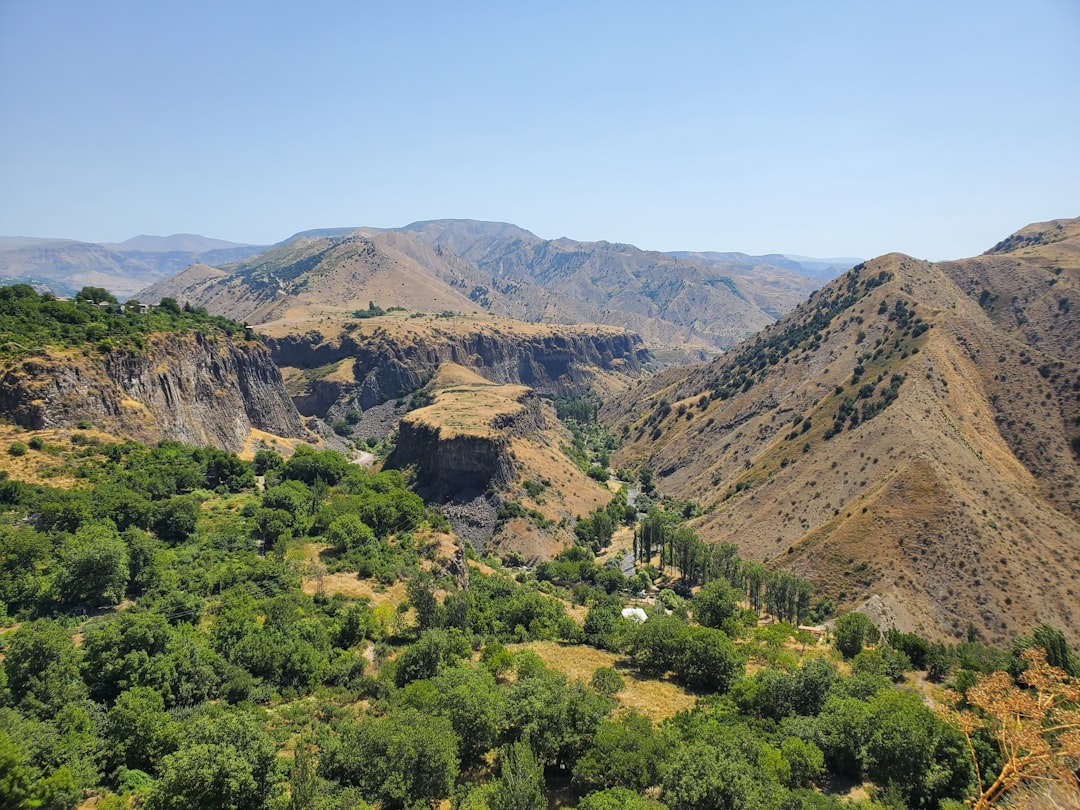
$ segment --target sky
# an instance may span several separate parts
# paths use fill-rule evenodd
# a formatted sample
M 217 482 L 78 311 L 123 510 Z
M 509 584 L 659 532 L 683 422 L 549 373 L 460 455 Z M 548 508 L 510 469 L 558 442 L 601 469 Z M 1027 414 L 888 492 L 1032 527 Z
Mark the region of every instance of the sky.
M 80 0 L 0 0 L 0 234 L 113 242 L 139 234 L 189 233 L 255 244 L 274 243 L 302 229 L 346 226 L 394 227 L 425 219 L 466 218 L 512 222 L 543 237 L 628 242 L 649 249 L 869 257 L 896 250 L 930 260 L 976 255 L 1029 222 L 1080 215 L 1080 0 L 908 0 L 784 0 L 688 2 L 343 2 Z

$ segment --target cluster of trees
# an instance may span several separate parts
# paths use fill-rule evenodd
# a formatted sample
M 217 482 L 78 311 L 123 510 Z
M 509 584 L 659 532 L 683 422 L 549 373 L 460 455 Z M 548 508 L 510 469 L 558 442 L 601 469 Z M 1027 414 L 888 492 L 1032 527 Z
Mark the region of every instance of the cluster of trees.
M 791 574 L 772 570 L 758 562 L 742 560 L 734 543 L 715 544 L 703 542 L 691 528 L 678 525 L 678 516 L 654 508 L 635 527 L 633 552 L 639 562 L 650 563 L 658 554 L 661 573 L 672 572 L 686 589 L 721 579 L 740 594 L 753 610 L 763 609 L 783 621 L 799 624 L 811 618 L 818 619 L 820 611 L 812 609 L 812 590 L 809 583 Z
M 61 300 L 48 293 L 38 294 L 28 283 L 0 287 L 0 353 L 7 357 L 18 357 L 47 346 L 76 347 L 93 347 L 103 351 L 119 348 L 141 348 L 147 335 L 157 332 L 197 329 L 235 335 L 253 336 L 245 326 L 230 319 L 209 315 L 204 308 L 181 307 L 174 299 L 164 298 L 159 305 L 144 312 L 138 301 L 130 300 L 121 305 L 109 291 L 95 287 L 84 287 L 73 300 Z
M 625 522 L 632 523 L 636 518 L 636 514 L 628 508 L 625 489 L 620 489 L 606 506 L 597 508 L 587 517 L 578 519 L 574 529 L 577 543 L 597 553 L 610 546 L 616 527 Z
M 130 444 L 74 447 L 55 456 L 79 485 L 71 490 L 0 481 L 0 600 L 20 625 L 0 634 L 0 788 L 3 807 L 70 810 L 95 792 L 103 809 L 221 807 L 254 810 L 429 807 L 447 799 L 457 810 L 546 808 L 550 782 L 568 776 L 583 809 L 839 808 L 842 803 L 819 789 L 833 779 L 868 780 L 878 796 L 861 807 L 951 807 L 994 786 L 1004 766 L 1030 767 L 1028 758 L 1002 756 L 992 712 L 1040 687 L 1070 696 L 1076 682 L 1045 668 L 1046 659 L 1075 675 L 1078 664 L 1061 631 L 1043 626 L 1005 653 L 971 642 L 946 650 L 910 634 L 888 633 L 883 640 L 864 616 L 838 620 L 835 643 L 848 662 L 823 647 L 802 658 L 784 650 L 793 627 L 756 628 L 756 613 L 739 608 L 749 587 L 728 577 L 747 568 L 729 548 L 718 552 L 713 576 L 688 600 L 668 593 L 641 624 L 623 616 L 625 577 L 578 545 L 532 573 L 472 570 L 467 580 L 439 556 L 432 524 L 442 525 L 394 472 L 368 473 L 332 451 L 299 450 L 288 460 L 266 448 L 249 464 L 232 455 L 170 443 L 149 447 Z M 639 679 L 673 681 L 699 698 L 696 707 L 659 722 L 621 706 L 619 696 Z M 973 699 L 948 723 L 894 681 L 938 661 L 956 689 Z M 592 644 L 616 653 L 615 664 L 572 678 L 544 663 L 530 643 Z M 327 569 L 370 581 L 372 592 L 404 582 L 407 602 L 382 604 L 320 591 L 319 572 Z M 1045 719 L 1067 725 L 1071 705 L 1060 700 L 1046 708 Z M 570 600 L 588 607 L 583 625 L 569 615 Z M 92 610 L 121 599 L 131 600 L 121 610 Z M 1057 755 L 1064 734 L 1043 740 Z M 769 664 L 747 676 L 747 661 Z M 1046 649 L 1041 663 L 1025 650 Z

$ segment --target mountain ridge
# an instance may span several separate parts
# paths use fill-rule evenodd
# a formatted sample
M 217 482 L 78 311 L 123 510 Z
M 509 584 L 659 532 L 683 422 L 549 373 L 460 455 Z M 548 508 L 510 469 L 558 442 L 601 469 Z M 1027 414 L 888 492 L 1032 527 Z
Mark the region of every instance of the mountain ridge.
M 736 542 L 743 553 L 804 576 L 845 609 L 874 593 L 893 611 L 901 628 L 945 639 L 962 637 L 969 622 L 983 638 L 1001 642 L 1023 627 L 1046 620 L 1076 636 L 1075 581 L 1080 578 L 1080 499 L 1077 495 L 1080 370 L 1071 352 L 1080 331 L 1072 304 L 1078 290 L 1080 221 L 1070 220 L 1063 239 L 1022 247 L 1023 255 L 929 263 L 894 253 L 865 262 L 820 290 L 775 324 L 705 366 L 674 370 L 639 384 L 604 411 L 626 439 L 614 462 L 652 467 L 661 492 L 698 501 L 703 512 L 694 525 L 711 542 Z

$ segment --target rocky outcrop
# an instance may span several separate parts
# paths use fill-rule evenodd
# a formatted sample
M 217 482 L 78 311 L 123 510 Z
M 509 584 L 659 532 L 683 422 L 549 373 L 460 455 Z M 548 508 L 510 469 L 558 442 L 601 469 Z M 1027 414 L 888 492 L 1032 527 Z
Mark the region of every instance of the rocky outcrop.
M 54 353 L 26 358 L 0 375 L 0 415 L 25 428 L 74 427 L 84 420 L 108 432 L 146 442 L 173 439 L 196 445 L 211 445 L 233 451 L 242 450 L 252 428 L 283 437 L 299 437 L 305 434 L 300 417 L 283 384 L 281 375 L 264 346 L 255 342 L 237 342 L 223 335 L 195 332 L 186 335 L 162 334 L 149 337 L 146 349 L 139 352 L 112 351 L 104 354 Z
M 430 409 L 421 409 L 405 415 L 400 422 L 398 441 L 388 464 L 397 468 L 412 467 L 416 470 L 418 484 L 429 497 L 443 501 L 467 500 L 487 490 L 505 488 L 515 481 L 516 475 L 510 448 L 511 437 L 535 434 L 543 427 L 544 420 L 537 397 L 531 392 L 525 392 L 513 412 L 501 414 L 480 429 L 468 431 L 450 430 L 428 418 Z
M 456 435 L 449 438 L 441 438 L 439 427 L 412 421 L 405 417 L 400 424 L 398 441 L 391 464 L 396 467 L 416 466 L 418 484 L 429 494 L 441 500 L 454 500 L 484 492 L 487 488 L 507 486 L 514 480 L 513 463 L 509 455 L 509 439 L 505 436 Z
M 325 341 L 318 332 L 267 339 L 274 361 L 281 367 L 316 369 L 351 360 L 352 374 L 312 380 L 305 392 L 296 396 L 297 407 L 306 415 L 325 416 L 331 405 L 350 395 L 364 409 L 408 394 L 426 384 L 441 363 L 454 363 L 470 368 L 494 383 L 525 384 L 543 396 L 578 396 L 594 385 L 598 371 L 637 376 L 650 357 L 637 335 L 607 328 L 591 331 L 566 329 L 538 334 L 522 334 L 476 331 L 465 333 L 433 332 L 401 339 L 382 333 L 368 334 L 348 333 L 333 341 Z

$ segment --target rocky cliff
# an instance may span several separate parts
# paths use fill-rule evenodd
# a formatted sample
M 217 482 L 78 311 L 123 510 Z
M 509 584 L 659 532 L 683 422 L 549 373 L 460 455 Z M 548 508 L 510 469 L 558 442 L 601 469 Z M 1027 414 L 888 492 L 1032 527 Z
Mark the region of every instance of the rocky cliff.
M 321 328 L 298 334 L 269 332 L 268 345 L 274 360 L 296 384 L 290 387 L 298 408 L 305 414 L 323 417 L 334 404 L 349 398 L 363 410 L 405 395 L 425 385 L 440 366 L 449 362 L 473 369 L 491 383 L 527 385 L 541 395 L 558 397 L 579 395 L 591 387 L 607 388 L 603 376 L 622 378 L 624 385 L 639 374 L 650 356 L 636 335 L 622 330 L 598 326 L 568 327 L 527 324 L 495 319 L 443 318 L 427 316 L 422 318 L 390 317 L 350 323 L 329 337 Z
M 281 437 L 300 437 L 305 433 L 298 413 L 283 385 L 282 377 L 265 347 L 256 342 L 238 342 L 221 335 L 194 332 L 187 334 L 152 334 L 142 352 L 111 351 L 103 354 L 53 351 L 22 359 L 0 375 L 0 415 L 25 428 L 76 427 L 83 419 L 106 431 L 146 442 L 170 439 L 240 451 L 254 428 Z

